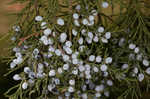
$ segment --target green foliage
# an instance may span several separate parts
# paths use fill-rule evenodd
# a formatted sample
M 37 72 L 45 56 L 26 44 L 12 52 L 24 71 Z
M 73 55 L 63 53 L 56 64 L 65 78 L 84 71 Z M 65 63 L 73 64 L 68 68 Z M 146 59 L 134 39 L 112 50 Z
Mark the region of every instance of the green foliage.
M 149 9 L 144 5 L 148 2 L 140 0 L 106 0 L 109 4 L 109 8 L 103 8 L 102 6 L 103 0 L 27 0 L 14 0 L 14 2 L 22 2 L 26 5 L 22 11 L 17 14 L 18 18 L 16 22 L 16 25 L 20 26 L 20 31 L 17 31 L 17 34 L 12 28 L 10 35 L 15 35 L 16 39 L 12 44 L 11 49 L 17 47 L 21 49 L 21 53 L 23 56 L 23 62 L 16 67 L 11 69 L 6 75 L 8 75 L 19 71 L 19 75 L 22 77 L 20 84 L 17 85 L 8 90 L 5 95 L 11 99 L 30 99 L 34 97 L 36 99 L 56 99 L 59 95 L 64 97 L 64 93 L 67 92 L 69 86 L 68 81 L 71 79 L 75 79 L 75 89 L 80 90 L 85 83 L 87 79 L 72 74 L 73 69 L 79 65 L 70 64 L 71 68 L 63 74 L 56 73 L 55 77 L 60 79 L 61 84 L 56 87 L 56 91 L 49 92 L 47 87 L 52 81 L 52 77 L 49 77 L 49 70 L 53 69 L 57 70 L 58 68 L 63 66 L 64 62 L 61 57 L 53 53 L 52 53 L 54 57 L 49 58 L 45 58 L 44 55 L 46 55 L 50 52 L 47 52 L 48 46 L 43 45 L 43 43 L 38 39 L 43 35 L 43 31 L 41 28 L 41 22 L 35 21 L 35 17 L 40 15 L 44 17 L 44 22 L 49 23 L 45 25 L 56 33 L 56 36 L 51 36 L 54 42 L 53 47 L 59 49 L 63 52 L 63 44 L 58 41 L 60 34 L 64 32 L 67 33 L 68 40 L 72 42 L 72 51 L 74 52 L 78 51 L 78 41 L 82 35 L 81 34 L 82 30 L 85 29 L 89 32 L 91 31 L 96 34 L 98 34 L 97 29 L 100 25 L 101 26 L 105 27 L 105 31 L 100 35 L 104 36 L 107 31 L 111 31 L 111 38 L 107 44 L 100 41 L 98 43 L 86 44 L 84 51 L 79 53 L 78 58 L 83 59 L 85 64 L 89 64 L 93 69 L 93 66 L 101 67 L 105 62 L 98 64 L 95 62 L 89 62 L 88 58 L 90 54 L 97 55 L 101 55 L 105 59 L 110 56 L 114 59 L 112 64 L 108 64 L 108 68 L 109 77 L 104 77 L 103 72 L 93 73 L 91 80 L 95 85 L 99 85 L 102 80 L 106 81 L 110 79 L 113 81 L 113 86 L 107 88 L 103 91 L 101 93 L 108 91 L 111 93 L 109 98 L 126 99 L 129 97 L 139 99 L 142 95 L 142 91 L 149 91 L 149 81 L 150 81 L 148 73 L 145 72 L 148 67 L 144 66 L 142 62 L 135 59 L 131 59 L 128 57 L 132 54 L 136 56 L 142 53 L 144 59 L 150 60 L 150 29 L 150 17 L 145 9 Z M 31 80 L 34 80 L 34 85 L 30 85 L 25 91 L 22 87 L 23 83 L 29 81 L 27 74 L 23 72 L 23 68 L 28 66 L 28 67 L 32 68 L 33 72 L 37 74 L 38 66 L 39 62 L 44 64 L 44 62 L 50 63 L 48 67 L 44 69 L 45 75 L 43 78 L 36 78 Z M 79 26 L 80 27 L 75 26 L 72 16 L 74 13 L 78 13 L 80 15 L 79 20 L 81 21 L 82 18 L 88 18 L 94 8 L 97 12 L 97 15 L 93 16 L 95 17 L 94 21 L 95 23 L 92 27 L 83 25 Z M 129 49 L 129 44 L 134 43 L 140 49 L 140 53 L 134 54 L 134 50 Z M 95 89 L 91 90 L 90 89 L 85 91 L 80 91 L 88 94 L 88 97 L 93 97 L 96 93 Z M 40 50 L 40 59 L 35 59 L 33 53 L 36 48 Z M 65 26 L 61 26 L 56 23 L 59 17 L 64 18 Z M 15 54 L 12 50 L 12 56 L 6 58 L 8 63 L 14 60 Z M 72 29 L 77 29 L 78 34 L 75 38 L 72 34 Z M 144 80 L 140 81 L 138 77 L 140 73 L 144 74 Z M 80 99 L 79 95 L 75 92 L 71 95 L 76 99 Z M 139 68 L 138 69 L 139 73 L 132 76 L 135 67 Z M 123 37 L 124 41 L 123 46 L 118 46 L 119 42 Z M 129 67 L 126 69 L 122 69 L 122 65 L 126 63 Z M 77 5 L 80 5 L 81 7 L 80 11 L 75 10 Z M 23 46 L 28 44 L 28 49 L 22 50 Z M 107 95 L 103 95 L 102 98 L 108 98 Z M 57 89 L 60 92 L 57 95 Z M 107 11 L 110 12 L 108 15 Z

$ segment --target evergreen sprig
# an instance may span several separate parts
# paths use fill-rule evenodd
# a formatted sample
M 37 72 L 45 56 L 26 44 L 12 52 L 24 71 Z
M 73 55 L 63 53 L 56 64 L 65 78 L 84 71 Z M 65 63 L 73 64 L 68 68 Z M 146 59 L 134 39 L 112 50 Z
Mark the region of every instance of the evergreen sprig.
M 150 36 L 150 29 L 149 14 L 145 14 L 145 9 L 150 9 L 146 6 L 145 8 L 146 1 L 142 0 L 67 0 L 14 0 L 14 2 L 22 2 L 26 5 L 22 11 L 17 15 L 18 17 L 16 24 L 11 31 L 11 35 L 14 35 L 12 39 L 13 43 L 11 47 L 12 51 L 11 50 L 12 55 L 8 60 L 10 63 L 10 70 L 7 75 L 20 71 L 12 77 L 15 80 L 21 80 L 19 84 L 8 90 L 5 95 L 11 99 L 28 99 L 32 98 L 39 99 L 79 99 L 81 98 L 86 99 L 112 98 L 125 99 L 132 96 L 132 99 L 142 97 L 142 91 L 149 91 L 149 79 L 150 71 L 149 62 L 150 44 L 149 40 Z

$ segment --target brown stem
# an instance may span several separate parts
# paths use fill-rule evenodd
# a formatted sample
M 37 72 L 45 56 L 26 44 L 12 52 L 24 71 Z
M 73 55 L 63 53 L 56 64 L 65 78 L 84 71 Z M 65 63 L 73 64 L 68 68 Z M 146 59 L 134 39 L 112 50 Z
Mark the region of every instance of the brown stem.
M 70 22 L 69 25 L 70 23 L 69 28 L 70 26 L 69 31 L 69 36 L 70 34 L 69 40 L 72 41 L 72 28 Z M 73 4 L 72 0 L 69 0 L 69 9 L 71 15 L 72 13 L 72 2 Z
M 62 48 L 60 44 L 58 44 L 58 48 L 60 49 L 63 54 L 65 53 Z
M 38 5 L 38 1 L 36 0 L 35 1 L 35 3 L 36 15 L 40 14 L 39 13 Z
M 18 46 L 21 46 L 24 41 L 32 37 L 33 36 L 38 36 L 40 34 L 38 33 L 34 33 L 32 34 L 27 36 L 20 39 L 20 43 L 19 41 Z

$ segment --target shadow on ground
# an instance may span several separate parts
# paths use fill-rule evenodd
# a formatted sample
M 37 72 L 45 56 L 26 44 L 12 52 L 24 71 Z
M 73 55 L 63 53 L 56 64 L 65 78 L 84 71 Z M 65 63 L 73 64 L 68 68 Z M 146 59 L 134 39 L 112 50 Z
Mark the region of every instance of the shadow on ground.
M 12 15 L 11 14 L 20 10 L 23 6 L 19 5 L 21 4 L 15 4 L 11 5 L 7 4 L 12 0 L 0 0 L 0 37 L 2 37 L 6 35 L 7 34 L 10 27 L 15 21 L 13 20 L 16 20 L 16 17 Z M 8 55 L 8 52 L 9 40 L 7 39 L 2 42 L 0 42 L 0 69 L 1 67 L 0 72 L 0 99 L 8 99 L 3 97 L 5 96 L 2 94 L 9 89 L 9 88 L 15 84 L 17 83 L 12 80 L 12 75 L 11 75 L 8 77 L 7 78 L 3 76 L 5 72 L 6 74 L 7 72 L 7 70 L 9 66 L 4 63 L 2 63 L 2 61 L 1 57 Z

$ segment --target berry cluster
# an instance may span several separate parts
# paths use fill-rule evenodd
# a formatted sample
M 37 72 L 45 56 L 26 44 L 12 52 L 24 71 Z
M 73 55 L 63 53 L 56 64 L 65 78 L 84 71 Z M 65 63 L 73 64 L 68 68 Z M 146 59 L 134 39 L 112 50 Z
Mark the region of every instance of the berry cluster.
M 88 15 L 80 12 L 82 6 L 78 5 L 75 8 L 75 12 L 71 13 L 71 22 L 67 19 L 62 16 L 60 17 L 56 17 L 54 24 L 49 24 L 45 18 L 39 15 L 35 17 L 35 23 L 41 28 L 37 32 L 40 34 L 35 38 L 24 40 L 21 46 L 13 48 L 13 52 L 15 52 L 15 57 L 10 64 L 10 68 L 14 69 L 18 67 L 23 67 L 24 71 L 19 74 L 15 74 L 13 77 L 14 80 L 21 80 L 21 86 L 24 91 L 32 91 L 38 87 L 41 91 L 42 96 L 51 94 L 59 99 L 71 99 L 80 99 L 78 98 L 87 99 L 92 99 L 90 97 L 95 99 L 104 98 L 108 98 L 113 90 L 112 89 L 116 82 L 128 79 L 135 79 L 141 83 L 144 79 L 145 75 L 150 75 L 149 58 L 148 56 L 144 55 L 145 53 L 141 51 L 140 47 L 139 47 L 132 43 L 125 44 L 126 40 L 123 36 L 122 38 L 115 38 L 115 33 L 110 31 L 104 27 L 97 17 L 99 12 L 95 9 L 90 9 Z M 125 54 L 119 54 L 121 53 L 113 50 L 118 48 L 122 50 L 124 46 L 129 52 L 123 51 L 121 52 Z M 19 33 L 23 30 L 18 26 L 13 27 L 15 32 Z M 102 2 L 102 7 L 106 8 L 110 5 L 106 2 Z M 120 61 L 122 57 L 128 59 L 124 61 Z M 14 36 L 11 40 L 18 42 Z M 117 44 L 115 43 L 114 39 L 117 39 Z M 120 73 L 121 75 L 117 74 Z

